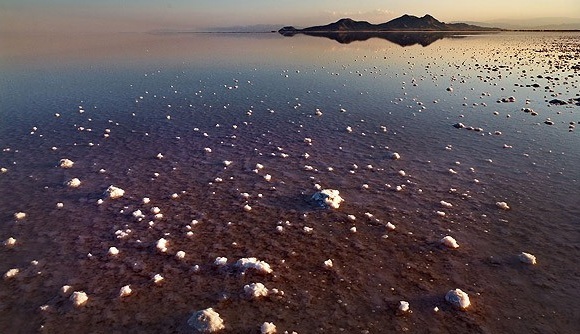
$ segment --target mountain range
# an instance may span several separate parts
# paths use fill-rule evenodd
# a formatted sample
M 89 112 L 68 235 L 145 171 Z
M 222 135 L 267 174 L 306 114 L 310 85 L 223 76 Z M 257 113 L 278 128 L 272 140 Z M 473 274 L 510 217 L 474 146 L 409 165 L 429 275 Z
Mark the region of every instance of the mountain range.
M 366 21 L 356 21 L 349 18 L 340 19 L 336 22 L 321 26 L 316 26 L 300 29 L 290 26 L 286 26 L 279 30 L 279 33 L 283 35 L 293 35 L 299 33 L 305 33 L 312 34 L 317 33 L 340 32 L 382 32 L 405 31 L 501 31 L 502 29 L 490 27 L 484 27 L 463 23 L 445 23 L 438 20 L 430 15 L 426 15 L 421 18 L 406 14 L 402 16 L 381 24 L 372 24 Z

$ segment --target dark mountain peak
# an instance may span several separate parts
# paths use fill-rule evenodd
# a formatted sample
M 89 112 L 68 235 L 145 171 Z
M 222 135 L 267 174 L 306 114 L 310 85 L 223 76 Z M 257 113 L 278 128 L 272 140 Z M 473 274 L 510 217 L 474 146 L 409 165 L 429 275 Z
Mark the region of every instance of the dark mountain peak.
M 292 27 L 283 27 L 279 32 L 285 35 L 293 35 L 297 33 L 311 33 L 334 32 L 377 32 L 400 31 L 488 31 L 501 30 L 494 28 L 487 28 L 464 24 L 447 24 L 438 20 L 431 15 L 427 14 L 420 18 L 416 16 L 405 14 L 388 22 L 376 25 L 365 21 L 356 21 L 349 18 L 344 18 L 337 21 L 323 26 L 316 26 L 303 29 L 296 29 Z

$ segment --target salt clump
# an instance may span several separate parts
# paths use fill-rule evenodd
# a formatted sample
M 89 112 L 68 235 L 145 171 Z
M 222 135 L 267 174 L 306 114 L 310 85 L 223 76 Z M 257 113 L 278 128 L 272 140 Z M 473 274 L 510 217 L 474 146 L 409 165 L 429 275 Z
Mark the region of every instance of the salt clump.
M 106 193 L 110 199 L 115 199 L 119 198 L 123 196 L 125 192 L 123 189 L 111 185 L 107 188 Z
M 26 217 L 26 213 L 22 212 L 19 212 L 14 214 L 15 219 L 20 220 L 24 219 Z
M 74 162 L 68 159 L 61 159 L 59 163 L 59 167 L 64 168 L 72 168 L 74 164 Z
M 119 297 L 121 298 L 126 297 L 132 294 L 132 288 L 131 290 L 130 285 L 124 285 L 120 290 Z
M 256 269 L 258 272 L 265 273 L 271 273 L 272 271 L 269 264 L 263 261 L 257 260 L 257 259 L 253 257 L 251 258 L 243 258 L 237 261 L 236 264 L 237 267 L 241 267 L 243 271 L 250 268 Z
M 506 202 L 496 202 L 496 206 L 501 209 L 504 210 L 509 210 L 510 208 Z
M 167 250 L 167 240 L 163 238 L 161 238 L 157 241 L 156 248 L 161 252 L 166 252 Z
M 409 306 L 410 306 L 408 302 L 406 301 L 400 301 L 398 309 L 402 312 L 408 312 L 410 308 Z
M 273 323 L 269 322 L 264 322 L 261 327 L 261 334 L 273 334 L 277 333 L 277 331 L 276 327 Z
M 71 188 L 76 188 L 80 186 L 81 185 L 81 181 L 77 178 L 74 178 L 66 182 L 66 185 Z
M 119 250 L 115 247 L 114 246 L 109 248 L 108 254 L 112 256 L 117 256 L 119 254 Z
M 159 274 L 155 274 L 152 279 L 152 280 L 155 284 L 159 284 L 160 283 L 164 280 L 163 276 L 162 276 Z
M 450 208 L 454 206 L 450 203 L 442 200 L 441 202 L 440 200 L 440 204 L 445 207 L 448 208 Z
M 452 248 L 458 248 L 459 246 L 455 239 L 454 238 L 450 236 L 447 236 L 442 239 L 441 240 L 440 242 L 447 247 Z
M 6 246 L 8 248 L 13 248 L 16 243 L 16 239 L 15 239 L 12 237 L 8 238 L 5 242 L 4 240 L 4 246 Z
M 524 252 L 522 252 L 519 256 L 520 261 L 524 263 L 535 265 L 537 263 L 536 258 L 534 255 Z
M 324 266 L 327 268 L 331 268 L 333 267 L 333 263 L 331 259 L 327 259 L 329 260 L 324 261 Z
M 223 266 L 227 264 L 227 258 L 225 257 L 217 257 L 214 262 L 214 264 L 219 266 Z
M 391 159 L 396 160 L 400 159 L 400 155 L 396 152 L 395 152 L 391 154 L 390 157 Z
M 14 277 L 19 274 L 20 270 L 16 268 L 15 268 L 8 270 L 4 275 L 4 279 L 10 279 Z
M 461 309 L 465 309 L 470 306 L 470 302 L 469 297 L 466 293 L 459 289 L 454 289 L 456 290 L 449 290 L 444 299 L 448 302 L 457 307 Z
M 316 201 L 320 206 L 326 207 L 330 207 L 336 209 L 338 209 L 341 203 L 344 199 L 339 195 L 339 190 L 329 189 L 325 189 L 315 193 L 312 197 L 312 200 Z
M 74 292 L 73 292 L 70 298 L 70 299 L 73 303 L 74 306 L 79 307 L 83 306 L 87 303 L 88 299 L 88 298 L 87 294 L 83 291 L 76 291 Z
M 203 310 L 198 311 L 189 318 L 187 322 L 189 326 L 202 333 L 211 333 L 216 332 L 225 328 L 223 321 L 217 312 L 215 312 L 212 308 L 208 308 Z
M 269 290 L 261 283 L 252 283 L 244 286 L 244 291 L 249 297 L 256 298 L 268 296 L 269 292 Z

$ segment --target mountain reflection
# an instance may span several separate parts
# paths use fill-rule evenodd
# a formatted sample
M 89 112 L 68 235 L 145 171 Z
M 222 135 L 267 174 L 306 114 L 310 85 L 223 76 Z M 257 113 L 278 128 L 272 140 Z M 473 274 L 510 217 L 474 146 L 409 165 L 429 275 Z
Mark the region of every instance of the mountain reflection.
M 343 44 L 348 44 L 357 41 L 365 41 L 372 38 L 376 38 L 383 39 L 403 47 L 411 46 L 418 44 L 425 47 L 441 39 L 448 38 L 463 38 L 469 35 L 489 34 L 490 32 L 411 32 L 326 32 L 305 32 L 299 31 L 297 32 L 290 32 L 280 33 L 286 36 L 290 37 L 298 34 L 302 34 L 310 36 L 329 38 Z

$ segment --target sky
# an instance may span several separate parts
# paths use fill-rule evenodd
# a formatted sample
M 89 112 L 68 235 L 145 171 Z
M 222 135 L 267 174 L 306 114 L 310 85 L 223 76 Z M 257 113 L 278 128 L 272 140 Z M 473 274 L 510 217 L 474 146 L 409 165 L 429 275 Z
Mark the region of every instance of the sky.
M 289 0 L 282 1 L 266 0 L 65 0 L 0 0 L 0 31 L 9 32 L 138 32 L 167 29 L 172 30 L 189 30 L 206 31 L 212 28 L 262 24 L 282 26 L 289 25 L 300 27 L 330 23 L 345 17 L 377 23 L 381 23 L 405 14 L 420 16 L 429 14 L 443 22 L 464 21 L 485 21 L 510 18 L 519 20 L 540 17 L 567 17 L 580 18 L 580 0 L 485 0 L 481 1 L 463 0 Z

